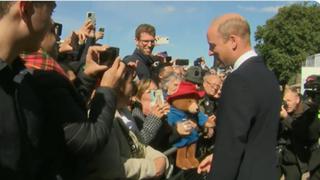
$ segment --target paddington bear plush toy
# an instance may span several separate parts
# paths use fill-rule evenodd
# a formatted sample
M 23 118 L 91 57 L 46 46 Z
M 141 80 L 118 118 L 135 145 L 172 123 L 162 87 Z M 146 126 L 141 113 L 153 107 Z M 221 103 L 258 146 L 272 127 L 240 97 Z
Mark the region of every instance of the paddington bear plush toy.
M 205 95 L 205 91 L 198 91 L 195 85 L 189 82 L 181 82 L 176 92 L 171 95 L 167 96 L 167 100 L 171 105 L 170 111 L 168 114 L 168 121 L 169 125 L 174 126 L 178 123 L 180 123 L 186 120 L 192 120 L 199 127 L 205 127 L 208 117 L 203 113 L 199 111 L 198 100 Z M 176 161 L 176 166 L 182 169 L 190 169 L 195 168 L 199 165 L 199 161 L 195 157 L 196 147 L 196 143 L 199 137 L 198 133 L 197 128 L 193 128 L 190 135 L 181 137 L 174 145 L 178 148 L 177 152 Z

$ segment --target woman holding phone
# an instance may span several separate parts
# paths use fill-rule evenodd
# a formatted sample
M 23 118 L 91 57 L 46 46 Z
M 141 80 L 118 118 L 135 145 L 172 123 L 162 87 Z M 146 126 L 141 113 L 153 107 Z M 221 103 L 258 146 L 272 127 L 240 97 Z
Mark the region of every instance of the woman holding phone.
M 178 124 L 175 128 L 170 127 L 167 123 L 166 119 L 166 115 L 169 111 L 170 107 L 168 103 L 164 100 L 163 104 L 156 93 L 157 87 L 155 82 L 150 79 L 145 79 L 138 82 L 137 88 L 137 92 L 134 98 L 134 101 L 132 109 L 132 114 L 140 130 L 141 135 L 145 143 L 160 151 L 164 151 L 170 148 L 172 143 L 178 139 L 181 136 L 189 135 L 191 132 L 191 128 L 188 126 L 193 122 L 186 121 L 183 123 Z
M 168 103 L 166 103 L 160 90 L 158 90 L 157 85 L 150 79 L 144 79 L 138 82 L 137 88 L 137 92 L 134 98 L 134 101 L 132 109 L 132 114 L 137 124 L 144 143 L 148 144 L 155 148 L 159 150 L 167 150 L 168 139 L 171 130 L 169 126 L 167 126 L 165 119 L 170 107 Z

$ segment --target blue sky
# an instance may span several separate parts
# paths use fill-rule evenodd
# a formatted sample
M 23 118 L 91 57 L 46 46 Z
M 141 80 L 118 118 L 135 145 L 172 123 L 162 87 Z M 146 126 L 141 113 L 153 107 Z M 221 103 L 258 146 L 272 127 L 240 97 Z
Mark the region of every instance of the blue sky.
M 97 27 L 105 27 L 106 30 L 104 39 L 99 41 L 99 43 L 120 47 L 120 53 L 122 57 L 132 53 L 135 47 L 134 36 L 135 28 L 142 23 L 148 23 L 156 26 L 157 35 L 164 36 L 168 36 L 170 40 L 170 44 L 155 47 L 154 52 L 166 51 L 174 58 L 183 58 L 193 60 L 200 56 L 204 56 L 208 65 L 211 66 L 213 62 L 213 58 L 208 56 L 208 46 L 206 38 L 206 33 L 209 25 L 212 19 L 223 14 L 232 12 L 240 14 L 246 18 L 250 24 L 252 35 L 252 43 L 254 46 L 254 33 L 258 25 L 263 25 L 267 20 L 275 15 L 279 7 L 292 4 L 294 2 L 282 1 L 266 1 L 264 2 L 256 1 L 188 1 L 184 2 L 180 1 L 142 1 L 136 2 L 130 1 L 126 2 L 122 1 L 118 2 L 107 1 L 103 2 L 99 1 L 82 1 L 78 2 L 72 1 L 57 1 L 57 7 L 53 16 L 54 20 L 63 24 L 63 29 L 62 38 L 69 34 L 72 30 L 77 29 L 82 25 L 85 20 L 86 12 L 91 11 L 96 12 L 97 22 Z

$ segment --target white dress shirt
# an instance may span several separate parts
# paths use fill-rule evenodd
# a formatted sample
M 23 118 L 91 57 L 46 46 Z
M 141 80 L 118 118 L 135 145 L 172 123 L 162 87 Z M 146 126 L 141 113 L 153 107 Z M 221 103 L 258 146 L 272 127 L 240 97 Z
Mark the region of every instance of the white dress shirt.
M 248 51 L 239 57 L 235 62 L 233 67 L 232 72 L 239 68 L 241 65 L 242 64 L 246 61 L 252 57 L 258 56 L 257 55 L 257 53 L 253 50 L 249 50 L 251 51 Z

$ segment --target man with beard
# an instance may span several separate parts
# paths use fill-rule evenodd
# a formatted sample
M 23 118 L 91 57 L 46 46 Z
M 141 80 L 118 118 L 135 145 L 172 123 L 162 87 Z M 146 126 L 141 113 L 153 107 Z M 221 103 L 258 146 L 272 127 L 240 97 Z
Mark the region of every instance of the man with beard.
M 126 61 L 138 61 L 136 72 L 139 79 L 149 79 L 151 78 L 151 74 L 150 70 L 152 65 L 155 62 L 152 58 L 152 53 L 153 49 L 155 46 L 155 41 L 156 31 L 154 27 L 152 25 L 148 24 L 142 24 L 137 27 L 137 28 L 135 32 L 135 36 L 136 48 L 132 55 L 128 58 L 123 60 Z

